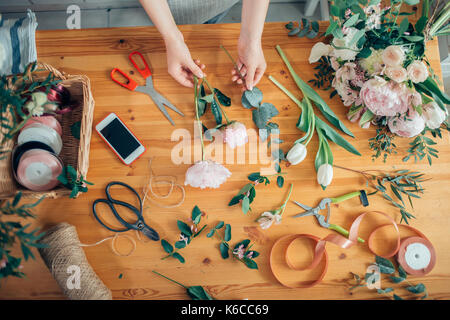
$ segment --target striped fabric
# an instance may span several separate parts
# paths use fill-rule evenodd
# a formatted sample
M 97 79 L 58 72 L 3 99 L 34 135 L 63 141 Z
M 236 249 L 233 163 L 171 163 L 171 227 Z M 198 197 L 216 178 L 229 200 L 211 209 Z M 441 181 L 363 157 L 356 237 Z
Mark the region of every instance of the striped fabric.
M 240 0 L 168 0 L 168 4 L 170 8 L 175 21 L 178 24 L 200 24 L 205 22 L 218 15 L 226 10 L 230 8 Z
M 0 18 L 0 75 L 8 75 L 22 73 L 28 64 L 37 60 L 37 56 L 35 40 L 35 32 L 37 25 L 35 14 L 28 9 L 27 16 L 17 19 L 11 19 L 5 20 Z

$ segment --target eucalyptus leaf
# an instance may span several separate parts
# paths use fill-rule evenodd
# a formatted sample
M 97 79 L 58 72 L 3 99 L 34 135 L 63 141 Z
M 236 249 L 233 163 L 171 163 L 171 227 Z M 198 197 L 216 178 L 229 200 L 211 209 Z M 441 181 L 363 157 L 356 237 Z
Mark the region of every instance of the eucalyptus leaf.
M 231 239 L 231 226 L 230 224 L 226 224 L 225 228 L 224 237 L 224 241 L 230 241 Z
M 410 286 L 406 287 L 407 290 L 412 293 L 417 294 L 423 293 L 425 290 L 425 286 L 421 283 L 418 284 L 414 286 Z
M 259 107 L 260 103 L 261 104 L 263 97 L 261 90 L 256 87 L 253 87 L 253 89 L 244 91 L 243 96 L 245 96 L 246 101 L 253 107 Z
M 223 242 L 221 242 L 219 247 L 221 255 L 222 258 L 225 259 L 229 258 L 229 248 L 227 244 Z
M 192 237 L 192 232 L 190 227 L 185 223 L 179 220 L 177 220 L 177 225 L 180 231 L 185 235 L 190 237 L 191 235 Z
M 244 196 L 242 200 L 242 212 L 245 214 L 247 214 L 250 209 L 249 203 L 250 205 L 249 198 L 246 196 Z
M 194 300 L 214 300 L 207 292 L 203 287 L 199 286 L 192 286 L 187 289 L 187 294 Z
M 395 272 L 395 268 L 391 261 L 385 258 L 378 256 L 376 256 L 376 265 L 380 268 L 380 272 L 384 274 L 392 274 Z
M 179 262 L 184 263 L 185 263 L 185 260 L 183 256 L 182 256 L 177 252 L 176 252 L 172 254 L 173 257 L 179 260 Z
M 231 99 L 220 91 L 219 89 L 215 88 L 214 89 L 214 93 L 215 93 L 218 100 L 221 105 L 226 106 L 226 107 L 231 106 Z
M 199 224 L 201 219 L 202 213 L 198 206 L 196 205 L 192 211 L 192 218 L 191 218 L 194 224 L 198 225 Z
M 217 124 L 221 124 L 222 122 L 222 113 L 220 109 L 220 107 L 215 99 L 214 98 L 210 105 L 211 106 L 211 110 L 213 115 L 215 119 Z
M 161 241 L 161 244 L 164 250 L 168 253 L 172 253 L 173 251 L 173 246 L 165 240 L 163 238 Z

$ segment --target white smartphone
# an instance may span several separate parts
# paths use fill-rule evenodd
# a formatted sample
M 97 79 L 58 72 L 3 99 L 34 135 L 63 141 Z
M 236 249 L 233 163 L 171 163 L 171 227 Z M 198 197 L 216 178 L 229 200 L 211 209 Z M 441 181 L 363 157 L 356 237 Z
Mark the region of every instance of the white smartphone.
M 96 125 L 96 130 L 102 138 L 111 148 L 125 165 L 129 165 L 144 153 L 145 149 L 143 145 L 115 113 L 111 113 Z

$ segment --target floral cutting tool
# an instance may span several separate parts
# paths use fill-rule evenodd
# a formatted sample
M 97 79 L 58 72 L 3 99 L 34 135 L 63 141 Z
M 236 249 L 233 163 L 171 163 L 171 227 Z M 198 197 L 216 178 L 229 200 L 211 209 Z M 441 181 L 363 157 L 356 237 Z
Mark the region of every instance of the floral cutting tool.
M 144 93 L 148 95 L 154 102 L 163 114 L 169 121 L 173 125 L 175 125 L 173 121 L 167 111 L 165 105 L 182 116 L 185 115 L 173 105 L 167 99 L 154 89 L 152 77 L 152 74 L 148 65 L 142 54 L 137 51 L 135 51 L 129 54 L 129 59 L 142 76 L 147 80 L 145 86 L 138 86 L 138 84 L 125 73 L 121 70 L 115 67 L 111 72 L 111 79 L 123 87 L 128 89 L 132 91 L 136 91 Z M 136 55 L 139 56 L 144 65 L 144 68 L 140 69 L 134 58 Z M 124 77 L 126 78 L 127 82 L 122 82 L 113 76 L 115 76 L 116 72 L 120 73 Z
M 368 201 L 366 192 L 363 190 L 350 193 L 334 198 L 326 198 L 322 199 L 317 207 L 310 207 L 296 201 L 292 201 L 296 204 L 306 210 L 305 212 L 292 216 L 295 218 L 300 217 L 311 216 L 311 215 L 315 217 L 320 225 L 320 226 L 328 229 L 333 230 L 347 237 L 348 237 L 349 233 L 346 229 L 338 225 L 332 224 L 328 222 L 330 217 L 331 211 L 330 203 L 339 203 L 346 200 L 359 196 L 363 205 L 364 206 L 368 206 Z M 323 209 L 327 209 L 327 213 L 326 217 L 320 214 L 320 210 L 325 210 Z M 364 242 L 364 239 L 358 238 L 358 242 Z

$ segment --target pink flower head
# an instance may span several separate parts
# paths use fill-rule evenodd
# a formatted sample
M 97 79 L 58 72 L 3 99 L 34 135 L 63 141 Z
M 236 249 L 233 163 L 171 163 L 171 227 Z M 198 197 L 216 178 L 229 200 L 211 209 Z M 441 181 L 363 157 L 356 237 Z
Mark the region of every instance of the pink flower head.
M 387 81 L 379 77 L 375 77 L 365 82 L 360 92 L 360 95 L 366 107 L 373 113 L 378 116 L 395 116 L 398 114 L 404 114 L 408 109 L 408 89 L 402 84 L 397 84 L 393 81 Z
M 231 172 L 226 168 L 220 164 L 210 160 L 204 160 L 197 162 L 186 171 L 185 180 L 185 185 L 190 185 L 193 187 L 204 189 L 205 188 L 217 188 L 223 183 L 231 176 Z
M 233 149 L 239 146 L 245 145 L 248 141 L 247 129 L 246 129 L 245 125 L 239 122 L 234 122 L 231 124 L 226 126 L 221 129 L 223 134 L 223 140 L 229 147 Z
M 239 259 L 243 259 L 245 253 L 245 249 L 243 244 L 242 243 L 239 247 L 233 250 L 233 254 L 237 256 Z
M 408 75 L 411 81 L 415 83 L 420 83 L 425 81 L 428 77 L 428 70 L 425 64 L 421 61 L 415 60 L 417 61 L 414 61 L 409 65 L 407 69 Z
M 1 260 L 0 261 L 0 269 L 2 269 L 6 267 L 7 263 L 7 259 L 5 258 Z
M 399 136 L 404 137 L 409 137 L 407 138 L 413 137 L 421 133 L 425 128 L 425 122 L 423 118 L 416 112 L 412 112 L 408 117 L 406 114 L 398 117 L 393 117 L 388 121 L 388 125 L 391 132 Z
M 403 50 L 400 46 L 394 45 L 390 45 L 392 46 L 389 46 L 385 49 L 384 50 L 382 54 L 382 59 L 385 65 L 388 66 L 400 66 L 402 65 L 405 58 L 405 54 Z

